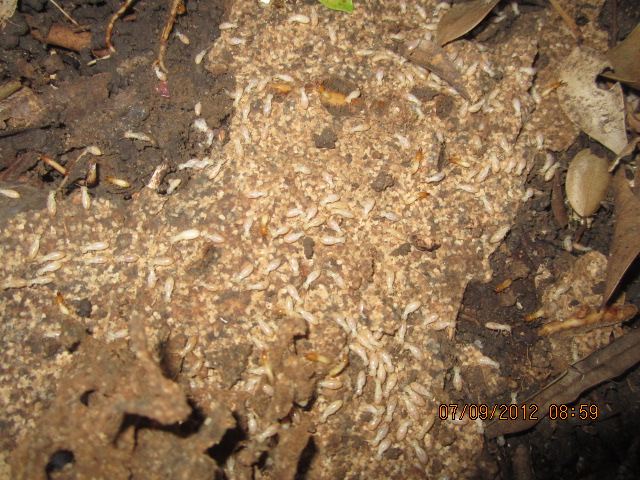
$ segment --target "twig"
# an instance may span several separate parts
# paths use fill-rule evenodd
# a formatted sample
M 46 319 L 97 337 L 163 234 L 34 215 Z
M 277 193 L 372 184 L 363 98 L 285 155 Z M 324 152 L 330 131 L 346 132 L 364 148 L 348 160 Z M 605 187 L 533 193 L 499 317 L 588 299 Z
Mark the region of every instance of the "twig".
M 107 46 L 112 53 L 116 51 L 111 41 L 112 33 L 115 23 L 124 13 L 136 0 L 126 0 L 122 7 L 113 15 L 107 27 L 105 34 L 105 42 Z
M 158 56 L 156 60 L 153 64 L 154 67 L 158 66 L 167 74 L 168 70 L 164 64 L 164 60 L 166 52 L 168 39 L 176 19 L 177 14 L 183 7 L 182 0 L 172 0 L 171 9 L 165 26 L 160 39 L 160 46 Z
M 55 0 L 49 0 L 54 6 L 58 8 L 63 15 L 72 23 L 76 26 L 79 27 L 81 26 L 68 14 L 66 12 Z
M 549 0 L 549 1 L 553 7 L 558 13 L 565 22 L 569 28 L 571 32 L 576 38 L 581 43 L 582 39 L 577 26 L 575 23 L 562 7 L 558 4 L 557 0 Z

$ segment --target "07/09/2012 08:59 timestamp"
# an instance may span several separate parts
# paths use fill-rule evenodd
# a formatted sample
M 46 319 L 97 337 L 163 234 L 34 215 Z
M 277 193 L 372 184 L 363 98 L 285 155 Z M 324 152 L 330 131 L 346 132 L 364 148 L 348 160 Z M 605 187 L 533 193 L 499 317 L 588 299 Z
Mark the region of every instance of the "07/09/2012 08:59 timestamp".
M 538 420 L 546 416 L 553 420 L 564 420 L 576 418 L 583 420 L 594 420 L 598 418 L 598 406 L 594 404 L 590 405 L 582 404 L 578 405 L 554 404 L 549 405 L 547 412 L 543 413 L 538 405 L 534 404 L 515 405 L 499 404 L 491 406 L 484 404 L 440 404 L 439 409 L 439 419 L 444 420 L 449 419 L 462 420 L 466 419 L 473 420 L 479 419 L 484 420 Z

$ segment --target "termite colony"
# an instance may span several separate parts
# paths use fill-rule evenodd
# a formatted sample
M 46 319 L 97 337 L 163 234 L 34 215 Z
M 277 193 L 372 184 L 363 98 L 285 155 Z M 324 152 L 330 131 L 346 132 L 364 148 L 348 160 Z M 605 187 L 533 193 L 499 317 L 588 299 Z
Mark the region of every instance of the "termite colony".
M 461 389 L 468 366 L 480 367 L 497 377 L 501 368 L 475 345 L 455 345 L 456 315 L 466 284 L 473 278 L 490 279 L 488 257 L 507 234 L 517 206 L 531 196 L 522 191 L 524 175 L 541 140 L 523 129 L 523 119 L 537 104 L 529 92 L 535 47 L 520 36 L 492 51 L 470 42 L 446 47 L 475 101 L 464 100 L 446 81 L 407 61 L 398 47 L 431 37 L 448 4 L 399 2 L 386 14 L 357 11 L 370 30 L 357 34 L 348 16 L 337 16 L 319 7 L 288 4 L 277 10 L 258 6 L 256 2 L 237 2 L 213 47 L 195 56 L 200 69 L 228 57 L 238 85 L 232 94 L 235 110 L 226 145 L 217 151 L 196 99 L 193 128 L 201 135 L 203 157 L 180 164 L 194 173 L 189 185 L 164 198 L 146 187 L 125 215 L 100 198 L 86 212 L 67 202 L 29 216 L 18 216 L 4 232 L 3 253 L 14 252 L 4 268 L 4 315 L 16 303 L 44 335 L 58 335 L 56 322 L 40 323 L 41 310 L 54 319 L 50 297 L 60 291 L 65 299 L 90 298 L 97 312 L 91 326 L 95 336 L 106 341 L 126 335 L 126 308 L 141 304 L 152 328 L 161 324 L 180 331 L 190 340 L 184 347 L 186 370 L 194 386 L 245 392 L 247 401 L 236 406 L 250 441 L 267 448 L 280 430 L 308 418 L 316 424 L 320 464 L 332 456 L 332 469 L 348 467 L 378 476 L 401 472 L 408 479 L 418 471 L 453 476 L 474 469 L 483 444 L 481 423 L 438 421 L 437 406 L 450 400 L 449 391 Z M 269 360 L 283 317 L 303 319 L 309 331 L 295 353 L 316 366 L 314 402 L 292 406 L 287 419 L 267 418 L 258 406 L 277 395 L 280 379 Z M 215 352 L 237 352 L 242 370 L 221 364 Z M 322 83 L 328 79 L 343 78 L 348 90 Z M 337 139 L 324 146 L 324 129 L 332 130 Z M 507 52 L 513 64 L 502 68 L 498 61 Z M 351 450 L 347 456 L 335 438 L 343 438 Z M 270 28 L 245 23 L 257 16 Z M 447 359 L 465 351 L 455 368 Z M 438 105 L 423 96 L 425 91 L 435 92 Z M 338 104 L 326 106 L 326 91 Z

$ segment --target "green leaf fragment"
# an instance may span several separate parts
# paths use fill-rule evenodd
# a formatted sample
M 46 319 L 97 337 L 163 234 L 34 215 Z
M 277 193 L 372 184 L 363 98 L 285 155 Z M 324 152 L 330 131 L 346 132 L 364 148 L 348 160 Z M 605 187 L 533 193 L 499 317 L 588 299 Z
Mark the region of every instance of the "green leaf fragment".
M 352 13 L 354 9 L 353 2 L 352 0 L 317 0 L 322 4 L 331 9 L 340 11 L 344 11 L 350 13 Z

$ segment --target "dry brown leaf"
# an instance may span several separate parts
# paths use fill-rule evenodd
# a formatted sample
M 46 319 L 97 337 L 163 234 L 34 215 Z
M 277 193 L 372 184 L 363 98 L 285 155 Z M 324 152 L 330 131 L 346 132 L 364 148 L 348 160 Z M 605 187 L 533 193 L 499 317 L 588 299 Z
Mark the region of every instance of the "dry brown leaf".
M 418 46 L 408 56 L 409 60 L 413 63 L 429 70 L 436 74 L 452 86 L 467 100 L 471 102 L 470 96 L 463 82 L 462 77 L 449 57 L 443 49 L 436 44 L 426 40 L 422 40 Z
M 6 20 L 12 17 L 17 5 L 17 0 L 0 0 L 0 27 L 5 25 Z
M 623 169 L 618 169 L 614 178 L 615 205 L 616 219 L 614 230 L 614 235 L 609 256 L 605 281 L 605 292 L 603 298 L 603 305 L 609 303 L 623 276 L 640 252 L 640 205 L 640 200 L 634 196 L 629 187 Z
M 571 205 L 578 215 L 584 217 L 588 217 L 595 213 L 601 203 L 608 193 L 611 181 L 611 176 L 608 171 L 609 166 L 607 160 L 594 155 L 587 149 L 579 152 L 572 160 L 568 168 L 565 185 L 567 197 Z
M 622 82 L 635 89 L 640 89 L 640 24 L 638 24 L 625 40 L 609 50 L 606 55 L 613 67 L 614 73 L 606 73 L 602 75 L 607 78 Z
M 592 48 L 581 46 L 574 49 L 567 59 L 561 72 L 560 79 L 565 85 L 558 89 L 558 97 L 562 108 L 572 122 L 591 137 L 598 141 L 617 154 L 627 145 L 623 98 L 621 86 L 617 84 L 609 90 L 600 89 L 596 83 L 596 77 L 606 68 L 610 66 L 605 56 Z
M 470 31 L 482 21 L 497 4 L 500 0 L 477 0 L 469 2 L 455 5 L 445 14 L 439 23 L 436 35 L 436 41 L 438 45 L 442 46 L 449 42 L 458 38 Z

